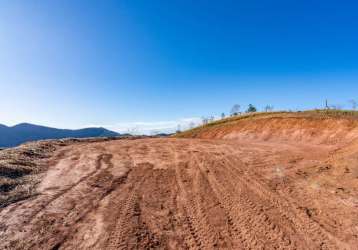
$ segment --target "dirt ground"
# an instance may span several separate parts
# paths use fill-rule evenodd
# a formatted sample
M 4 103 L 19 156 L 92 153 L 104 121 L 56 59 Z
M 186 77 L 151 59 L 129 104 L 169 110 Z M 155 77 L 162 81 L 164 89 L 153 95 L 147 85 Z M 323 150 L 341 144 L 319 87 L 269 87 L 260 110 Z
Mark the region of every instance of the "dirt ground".
M 358 192 L 356 184 L 358 179 L 357 165 L 350 163 L 343 169 L 336 164 L 337 157 L 331 157 L 338 151 L 334 146 L 324 145 L 310 146 L 302 144 L 261 141 L 185 139 L 164 138 L 120 140 L 75 144 L 58 148 L 47 161 L 48 169 L 37 188 L 38 193 L 30 198 L 9 205 L 0 209 L 0 249 L 217 249 L 358 249 Z M 345 175 L 350 176 L 347 182 L 341 182 Z

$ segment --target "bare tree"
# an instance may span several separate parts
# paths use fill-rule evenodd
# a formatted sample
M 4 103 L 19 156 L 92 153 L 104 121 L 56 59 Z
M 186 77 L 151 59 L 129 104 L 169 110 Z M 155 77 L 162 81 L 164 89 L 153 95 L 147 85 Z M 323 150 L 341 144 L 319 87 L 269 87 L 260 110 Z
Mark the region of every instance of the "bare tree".
M 222 113 L 221 115 L 221 119 L 224 119 L 225 117 L 225 113 Z
M 266 105 L 264 109 L 266 111 L 264 112 L 269 112 L 273 111 L 273 106 L 271 105 Z
M 240 108 L 241 108 L 239 104 L 236 104 L 232 107 L 231 112 L 231 116 L 235 116 L 239 114 L 240 114 Z
M 353 99 L 352 99 L 348 101 L 351 105 L 352 106 L 352 110 L 356 110 L 357 108 L 357 101 Z
M 328 104 L 328 100 L 326 98 L 325 103 L 325 108 L 326 110 L 330 109 L 330 106 Z
M 208 124 L 209 120 L 207 117 L 202 117 L 202 124 L 204 125 Z

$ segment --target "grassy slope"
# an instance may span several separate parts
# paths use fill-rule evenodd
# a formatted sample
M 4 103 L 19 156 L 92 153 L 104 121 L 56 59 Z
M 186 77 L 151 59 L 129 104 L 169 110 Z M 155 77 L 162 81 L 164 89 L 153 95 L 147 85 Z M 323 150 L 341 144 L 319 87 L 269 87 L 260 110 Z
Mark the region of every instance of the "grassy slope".
M 353 119 L 358 120 L 358 111 L 346 110 L 306 110 L 308 111 L 292 112 L 285 111 L 271 112 L 262 112 L 250 113 L 237 116 L 233 117 L 230 117 L 212 122 L 208 124 L 204 125 L 188 130 L 173 135 L 173 137 L 182 138 L 189 138 L 196 134 L 200 132 L 214 127 L 225 126 L 232 126 L 243 120 L 248 119 L 254 119 L 269 118 L 278 117 L 282 118 L 287 117 L 287 118 L 291 117 L 314 118 L 319 119 L 330 118 L 349 119 Z

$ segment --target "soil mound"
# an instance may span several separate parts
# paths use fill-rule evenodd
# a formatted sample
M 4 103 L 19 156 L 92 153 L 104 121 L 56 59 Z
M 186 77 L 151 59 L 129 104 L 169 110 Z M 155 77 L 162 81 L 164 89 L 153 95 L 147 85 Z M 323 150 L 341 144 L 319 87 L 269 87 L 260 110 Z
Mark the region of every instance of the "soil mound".
M 236 117 L 216 122 L 179 134 L 178 137 L 212 139 L 233 139 L 244 140 L 290 142 L 331 145 L 340 144 L 340 145 L 350 143 L 358 138 L 358 120 L 352 116 L 334 116 L 311 113 L 272 113 L 268 114 L 263 113 L 254 115 L 248 115 L 241 117 Z

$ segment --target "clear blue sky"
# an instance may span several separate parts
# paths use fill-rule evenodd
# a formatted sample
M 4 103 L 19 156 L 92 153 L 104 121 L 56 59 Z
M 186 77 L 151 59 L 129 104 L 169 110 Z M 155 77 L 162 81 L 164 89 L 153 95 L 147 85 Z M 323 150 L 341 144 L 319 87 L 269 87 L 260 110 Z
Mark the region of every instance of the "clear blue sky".
M 302 109 L 320 107 L 326 97 L 332 103 L 348 106 L 347 100 L 354 98 L 358 99 L 358 6 L 357 1 L 314 1 L 310 0 L 288 1 L 261 0 L 243 1 L 135 1 L 127 0 L 119 1 L 20 1 L 13 0 L 0 2 L 0 123 L 11 125 L 21 122 L 29 122 L 58 127 L 74 128 L 90 125 L 102 125 L 119 130 L 132 124 L 155 127 L 160 125 L 213 114 L 228 113 L 233 104 L 238 103 L 243 106 L 252 103 L 260 109 L 268 103 L 278 109 Z

